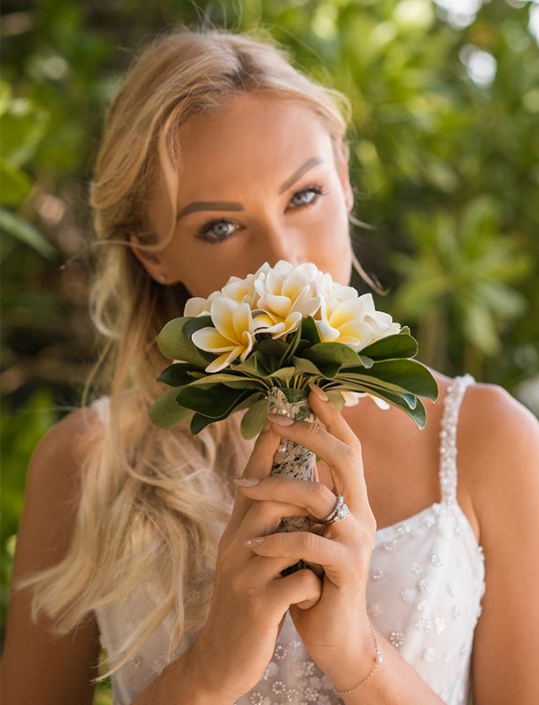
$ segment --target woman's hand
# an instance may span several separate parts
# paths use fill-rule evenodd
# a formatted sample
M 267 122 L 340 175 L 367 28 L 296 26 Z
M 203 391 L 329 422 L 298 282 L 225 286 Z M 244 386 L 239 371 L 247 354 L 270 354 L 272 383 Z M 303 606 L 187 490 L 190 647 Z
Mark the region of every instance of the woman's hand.
M 260 680 L 273 654 L 280 629 L 289 606 L 296 604 L 304 608 L 311 607 L 321 596 L 321 580 L 308 568 L 283 578 L 280 571 L 296 563 L 296 559 L 283 554 L 270 557 L 257 556 L 243 542 L 252 536 L 268 535 L 277 530 L 282 517 L 307 515 L 307 508 L 292 503 L 288 497 L 283 501 L 269 499 L 263 502 L 257 502 L 238 491 L 231 518 L 220 540 L 216 566 L 214 588 L 208 618 L 195 645 L 197 661 L 208 692 L 215 694 L 215 702 L 233 702 L 254 687 Z M 280 435 L 270 426 L 258 436 L 243 477 L 268 478 L 279 442 Z
M 320 534 L 303 531 L 276 533 L 266 537 L 260 545 L 253 545 L 250 550 L 260 557 L 273 561 L 280 557 L 296 561 L 302 558 L 310 564 L 322 565 L 324 572 L 321 598 L 313 606 L 291 605 L 290 614 L 311 657 L 330 679 L 332 673 L 342 673 L 343 663 L 357 663 L 358 655 L 372 651 L 372 638 L 366 610 L 366 587 L 376 529 L 376 522 L 368 501 L 359 440 L 334 405 L 311 392 L 309 402 L 317 418 L 325 425 L 325 430 L 321 425 L 269 415 L 278 435 L 302 444 L 314 452 L 328 464 L 335 486 L 329 489 L 324 483 L 293 480 L 281 476 L 266 477 L 256 487 L 242 488 L 244 495 L 262 502 L 302 507 L 303 513 L 318 518 L 326 517 L 336 504 L 337 495 L 342 494 L 351 514 L 343 520 L 328 526 L 320 526 Z M 265 536 L 261 534 L 251 534 L 250 538 Z M 271 452 L 269 444 L 263 447 Z

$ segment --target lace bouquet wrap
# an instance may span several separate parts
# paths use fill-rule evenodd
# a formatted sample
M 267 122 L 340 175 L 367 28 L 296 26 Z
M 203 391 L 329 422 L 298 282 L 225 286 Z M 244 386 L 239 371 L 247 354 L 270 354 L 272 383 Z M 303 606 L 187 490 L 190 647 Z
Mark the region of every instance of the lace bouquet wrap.
M 246 440 L 255 437 L 262 429 L 268 412 L 285 413 L 293 418 L 314 422 L 315 418 L 308 403 L 309 383 L 317 383 L 340 410 L 351 397 L 369 395 L 381 406 L 394 405 L 412 417 L 421 429 L 426 425 L 426 411 L 420 397 L 436 400 L 438 392 L 437 384 L 427 368 L 415 360 L 417 345 L 408 328 L 399 326 L 389 314 L 376 310 L 371 294 L 359 295 L 354 288 L 333 282 L 330 274 L 321 272 L 313 263 L 304 263 L 296 267 L 281 259 L 273 268 L 267 263 L 243 279 L 234 276 L 220 289 L 207 298 L 193 297 L 187 301 L 183 316 L 169 321 L 156 338 L 161 354 L 174 362 L 163 370 L 156 380 L 169 386 L 152 406 L 150 412 L 152 423 L 163 428 L 170 428 L 179 423 L 188 423 L 192 433 L 197 434 L 210 424 L 225 419 L 236 410 L 246 410 L 241 421 L 241 433 Z M 274 458 L 271 473 L 309 481 L 314 478 L 315 456 L 309 449 L 283 438 Z M 311 530 L 313 521 L 307 517 L 286 517 L 281 520 L 278 531 Z M 282 572 L 286 575 L 307 565 L 301 561 Z

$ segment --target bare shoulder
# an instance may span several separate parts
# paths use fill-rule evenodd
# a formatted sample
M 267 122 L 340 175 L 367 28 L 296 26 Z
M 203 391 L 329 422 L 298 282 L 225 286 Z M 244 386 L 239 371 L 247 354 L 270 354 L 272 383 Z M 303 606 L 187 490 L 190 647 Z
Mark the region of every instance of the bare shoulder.
M 462 442 L 472 445 L 482 452 L 488 454 L 490 460 L 498 459 L 497 464 L 513 459 L 518 454 L 538 453 L 539 449 L 539 422 L 532 412 L 511 395 L 503 388 L 497 385 L 479 383 L 468 387 L 462 408 L 459 423 L 459 431 L 462 436 Z
M 481 529 L 482 542 L 488 541 L 490 537 L 498 541 L 499 518 L 512 510 L 524 518 L 526 514 L 524 510 L 530 498 L 538 496 L 539 490 L 539 422 L 529 410 L 500 386 L 489 384 L 474 384 L 467 389 L 462 406 L 459 421 L 459 475 L 462 470 Z M 507 515 L 507 521 L 518 522 L 518 516 L 511 519 Z
M 94 407 L 75 409 L 66 415 L 48 430 L 40 440 L 32 454 L 27 473 L 25 497 L 25 510 L 22 515 L 20 529 L 24 530 L 28 522 L 49 522 L 57 511 L 61 510 L 61 514 L 54 523 L 58 522 L 58 533 L 56 537 L 62 545 L 56 548 L 60 551 L 67 547 L 70 536 L 69 525 L 73 520 L 80 490 L 82 466 L 85 456 L 100 429 L 101 423 Z M 32 513 L 27 507 L 32 504 Z
M 89 682 L 94 675 L 100 648 L 98 628 L 93 613 L 71 633 L 61 637 L 54 635 L 51 622 L 43 615 L 34 623 L 31 618 L 32 588 L 14 589 L 20 579 L 58 564 L 65 555 L 71 540 L 80 497 L 81 473 L 84 456 L 101 425 L 95 408 L 88 407 L 71 412 L 54 425 L 41 439 L 33 452 L 28 469 L 23 510 L 17 536 L 5 641 L 2 657 L 2 699 L 15 705 L 24 705 L 37 702 L 44 703 L 92 703 L 93 687 Z M 57 683 L 62 683 L 62 693 L 58 691 Z

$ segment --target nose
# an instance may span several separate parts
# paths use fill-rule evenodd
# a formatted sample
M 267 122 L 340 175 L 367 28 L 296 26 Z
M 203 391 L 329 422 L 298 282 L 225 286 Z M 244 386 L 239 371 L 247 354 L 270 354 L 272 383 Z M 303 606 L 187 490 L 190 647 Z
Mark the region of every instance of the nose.
M 272 267 L 280 260 L 285 260 L 295 266 L 308 261 L 309 259 L 304 240 L 305 235 L 297 230 L 277 224 L 271 224 L 259 229 L 258 238 L 260 245 L 259 252 L 263 258 L 261 261 L 267 261 Z

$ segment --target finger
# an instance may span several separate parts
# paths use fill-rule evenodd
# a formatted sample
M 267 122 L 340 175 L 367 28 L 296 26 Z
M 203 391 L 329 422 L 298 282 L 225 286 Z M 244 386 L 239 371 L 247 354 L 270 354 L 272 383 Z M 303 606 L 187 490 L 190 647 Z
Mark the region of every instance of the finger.
M 327 431 L 344 443 L 350 446 L 356 450 L 361 452 L 361 444 L 357 436 L 346 421 L 341 413 L 333 403 L 328 400 L 324 400 L 316 393 L 312 389 L 316 385 L 310 385 L 311 391 L 308 398 L 309 404 L 317 417 L 324 425 Z
M 238 529 L 236 539 L 242 543 L 251 536 L 264 536 L 269 535 L 277 531 L 282 518 L 294 516 L 307 516 L 309 512 L 305 507 L 283 502 L 273 501 L 271 499 L 266 501 L 259 501 L 253 500 L 245 516 Z
M 319 600 L 322 594 L 322 581 L 309 569 L 302 569 L 283 578 L 271 582 L 268 586 L 268 591 L 271 596 L 271 600 L 276 600 L 285 612 L 293 603 L 302 609 L 308 609 L 316 604 Z
M 274 475 L 261 480 L 259 484 L 251 487 L 241 487 L 242 493 L 253 499 L 263 501 L 267 505 L 270 500 L 274 503 L 279 503 L 279 507 L 288 504 L 301 508 L 303 514 L 320 519 L 327 517 L 336 505 L 337 499 L 335 493 L 321 482 L 297 480 L 278 475 Z M 242 527 L 247 528 L 245 520 Z
M 367 494 L 361 450 L 359 441 L 352 446 L 337 438 L 330 432 L 319 425 L 303 421 L 297 421 L 270 413 L 268 417 L 281 437 L 289 439 L 305 446 L 325 461 L 330 469 L 334 483 L 336 493 L 345 495 L 345 499 L 351 510 L 355 512 L 364 507 L 367 500 Z
M 268 429 L 262 431 L 256 439 L 253 449 L 244 471 L 242 477 L 253 477 L 262 478 L 268 476 L 271 470 L 273 462 L 273 458 L 279 445 L 280 439 L 280 435 L 274 430 L 273 425 Z M 252 503 L 252 500 L 240 492 L 237 492 L 228 527 L 231 530 L 236 531 Z
M 351 563 L 348 550 L 343 543 L 306 531 L 297 531 L 293 532 L 280 533 L 265 537 L 263 542 L 258 545 L 250 547 L 257 556 L 272 557 L 278 556 L 287 559 L 294 559 L 298 562 L 301 558 L 306 562 L 321 565 L 329 580 L 336 585 L 347 584 L 356 579 L 356 573 Z

